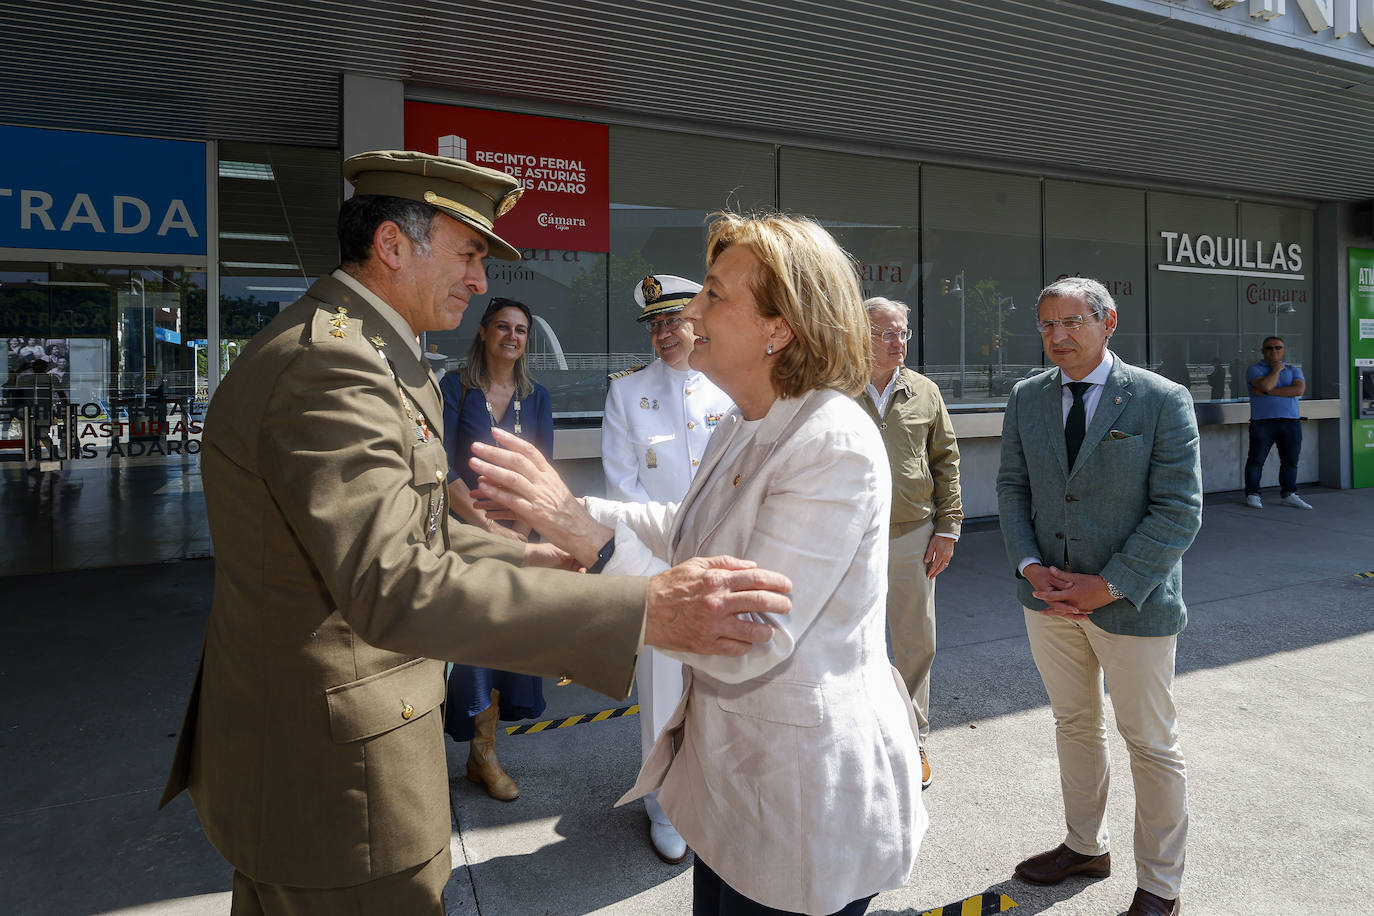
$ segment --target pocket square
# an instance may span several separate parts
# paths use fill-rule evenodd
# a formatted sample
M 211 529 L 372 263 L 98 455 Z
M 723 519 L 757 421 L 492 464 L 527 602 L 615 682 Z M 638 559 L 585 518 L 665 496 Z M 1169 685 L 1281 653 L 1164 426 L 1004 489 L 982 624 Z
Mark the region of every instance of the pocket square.
M 1107 438 L 1113 441 L 1134 438 L 1136 434 L 1131 434 L 1117 429 L 1113 429 L 1109 433 Z

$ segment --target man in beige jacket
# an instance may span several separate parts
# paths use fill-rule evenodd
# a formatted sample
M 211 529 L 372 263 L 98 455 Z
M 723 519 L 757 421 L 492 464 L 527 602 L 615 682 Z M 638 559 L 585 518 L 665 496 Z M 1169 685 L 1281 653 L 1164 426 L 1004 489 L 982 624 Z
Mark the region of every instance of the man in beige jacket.
M 595 577 L 547 568 L 568 559 L 546 545 L 520 545 L 448 520 L 440 391 L 420 356 L 419 333 L 456 327 L 472 296 L 486 292 L 483 256 L 520 257 L 494 233 L 494 221 L 519 198 L 518 182 L 504 173 L 420 153 L 380 152 L 351 157 L 343 170 L 358 192 L 340 211 L 341 268 L 320 281 L 258 334 L 235 361 L 208 411 L 203 448 L 204 493 L 216 558 L 215 593 L 202 656 L 163 804 L 188 787 L 208 838 L 235 868 L 233 912 L 239 914 L 370 912 L 443 913 L 442 892 L 450 871 L 448 781 L 441 723 L 444 659 L 575 680 L 611 696 L 626 696 L 641 645 L 736 655 L 771 637 L 770 627 L 736 618 L 741 612 L 787 610 L 787 579 L 729 558 L 689 561 L 651 579 Z M 595 573 L 614 550 L 613 540 L 604 547 Z
M 893 485 L 888 567 L 887 618 L 895 666 L 901 674 L 911 698 L 919 729 L 923 789 L 931 785 L 932 773 L 926 747 L 930 726 L 930 676 L 936 649 L 935 578 L 948 567 L 961 531 L 963 516 L 959 470 L 960 453 L 950 417 L 937 384 L 904 365 L 909 338 L 908 308 L 903 302 L 877 297 L 864 301 L 870 322 L 874 360 L 873 376 L 858 400 L 878 426 L 890 463 Z

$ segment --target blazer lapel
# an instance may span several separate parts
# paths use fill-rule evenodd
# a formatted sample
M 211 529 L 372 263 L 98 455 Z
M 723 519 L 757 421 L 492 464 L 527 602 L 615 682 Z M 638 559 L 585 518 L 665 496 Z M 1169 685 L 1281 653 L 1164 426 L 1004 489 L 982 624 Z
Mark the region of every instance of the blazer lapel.
M 1057 369 L 1046 374 L 1040 397 L 1036 399 L 1040 414 L 1037 427 L 1044 430 L 1050 446 L 1066 478 L 1069 473 L 1067 450 L 1064 433 L 1063 398 L 1061 377 L 1062 370 Z
M 1086 428 L 1085 437 L 1074 468 L 1083 466 L 1084 462 L 1090 457 L 1112 428 L 1129 402 L 1131 394 L 1130 385 L 1131 380 L 1130 367 L 1113 353 L 1113 366 L 1105 383 L 1091 421 Z

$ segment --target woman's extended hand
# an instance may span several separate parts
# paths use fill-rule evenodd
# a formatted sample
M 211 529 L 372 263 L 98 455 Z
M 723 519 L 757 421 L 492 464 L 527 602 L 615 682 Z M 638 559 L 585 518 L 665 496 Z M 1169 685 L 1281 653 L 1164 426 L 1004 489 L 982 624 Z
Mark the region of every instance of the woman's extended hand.
M 468 465 L 480 476 L 474 494 L 508 509 L 514 517 L 529 524 L 549 541 L 569 552 L 585 567 L 594 566 L 601 547 L 614 535 L 613 530 L 597 523 L 573 495 L 535 446 L 498 427 L 492 430 L 497 446 L 474 442 L 472 448 L 474 455 Z

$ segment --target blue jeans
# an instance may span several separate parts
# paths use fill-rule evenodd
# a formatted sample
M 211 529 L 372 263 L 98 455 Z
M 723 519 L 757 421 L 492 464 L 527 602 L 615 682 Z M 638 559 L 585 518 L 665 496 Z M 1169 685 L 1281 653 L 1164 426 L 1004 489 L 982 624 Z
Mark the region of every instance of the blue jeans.
M 1262 419 L 1250 421 L 1249 429 L 1249 450 L 1245 468 L 1245 494 L 1258 496 L 1263 467 L 1272 446 L 1277 443 L 1280 463 L 1279 472 L 1279 484 L 1281 495 L 1286 496 L 1296 491 L 1296 478 L 1302 440 L 1301 420 L 1296 419 Z

